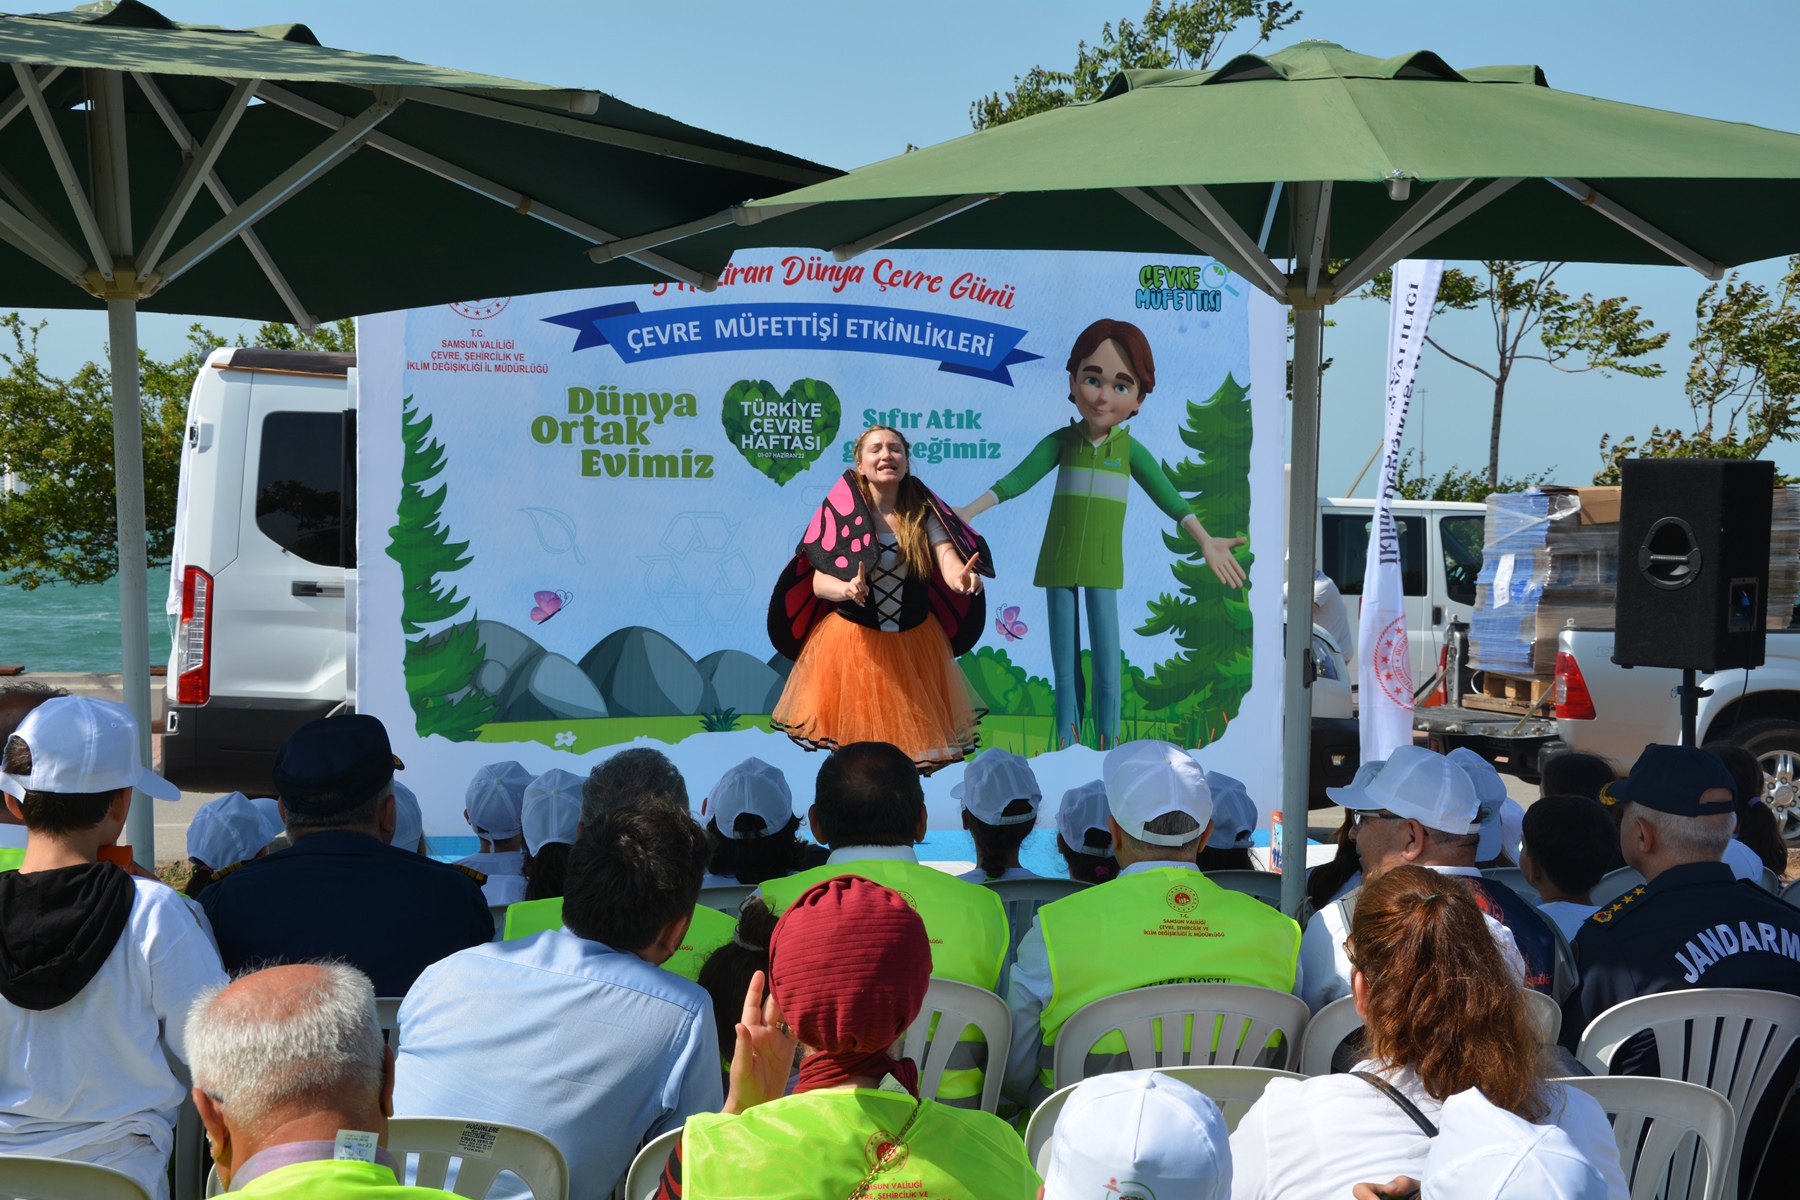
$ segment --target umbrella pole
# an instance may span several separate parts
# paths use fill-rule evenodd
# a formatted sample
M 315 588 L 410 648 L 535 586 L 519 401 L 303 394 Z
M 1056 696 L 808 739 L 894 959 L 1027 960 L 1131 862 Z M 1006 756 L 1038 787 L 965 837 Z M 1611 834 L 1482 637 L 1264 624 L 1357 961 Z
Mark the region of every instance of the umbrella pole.
M 1312 643 L 1311 601 L 1316 549 L 1320 363 L 1323 307 L 1296 308 L 1288 510 L 1290 514 L 1287 563 L 1287 617 L 1285 635 L 1281 908 L 1298 919 L 1304 892 L 1311 753 L 1311 677 L 1304 665 Z
M 145 501 L 135 299 L 107 298 L 110 350 L 123 695 L 137 722 L 140 761 L 151 764 L 151 706 L 149 664 Z M 151 798 L 141 791 L 134 792 L 126 829 L 135 862 L 146 871 L 155 871 L 154 822 Z

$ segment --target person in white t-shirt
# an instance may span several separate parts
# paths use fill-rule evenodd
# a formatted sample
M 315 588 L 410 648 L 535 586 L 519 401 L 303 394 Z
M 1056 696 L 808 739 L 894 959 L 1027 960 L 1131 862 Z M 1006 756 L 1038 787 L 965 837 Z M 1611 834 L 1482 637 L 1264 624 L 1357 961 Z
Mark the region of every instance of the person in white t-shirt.
M 1539 909 L 1572 943 L 1583 922 L 1599 910 L 1588 894 L 1608 870 L 1619 839 L 1617 828 L 1601 803 L 1584 796 L 1545 796 L 1526 810 L 1519 866 L 1526 880 L 1540 895 Z
M 1039 876 L 1020 865 L 1019 849 L 1035 825 L 1042 794 L 1034 774 L 1024 758 L 1001 748 L 988 748 L 966 765 L 963 779 L 950 790 L 961 803 L 963 825 L 973 839 L 978 866 L 957 878 L 977 883 L 1008 879 L 1033 879 Z
M 68 1158 L 109 1166 L 134 1178 L 158 1199 L 168 1197 L 166 1164 L 173 1145 L 174 1115 L 185 1094 L 165 1055 L 187 1062 L 182 1023 L 195 996 L 225 980 L 218 953 L 187 901 L 172 888 L 101 858 L 122 833 L 135 787 L 158 799 L 179 800 L 180 790 L 139 764 L 136 720 L 125 706 L 78 695 L 47 700 L 26 717 L 0 751 L 0 784 L 8 809 L 31 833 L 21 868 L 0 878 L 0 1153 Z
M 1478 1090 L 1470 1089 L 1447 1098 L 1442 1107 L 1438 1135 L 1413 1149 L 1422 1165 L 1423 1180 L 1404 1175 L 1384 1184 L 1358 1183 L 1352 1192 L 1352 1200 L 1401 1200 L 1418 1195 L 1423 1200 L 1610 1200 L 1606 1173 L 1589 1159 L 1561 1128 L 1533 1124 L 1489 1102 Z
M 488 876 L 482 890 L 490 906 L 514 903 L 524 899 L 527 885 L 523 872 L 523 839 L 522 816 L 524 791 L 535 777 L 516 761 L 506 761 L 486 765 L 475 772 L 466 790 L 464 816 L 480 841 L 480 852 L 459 859 L 457 865 L 469 867 Z

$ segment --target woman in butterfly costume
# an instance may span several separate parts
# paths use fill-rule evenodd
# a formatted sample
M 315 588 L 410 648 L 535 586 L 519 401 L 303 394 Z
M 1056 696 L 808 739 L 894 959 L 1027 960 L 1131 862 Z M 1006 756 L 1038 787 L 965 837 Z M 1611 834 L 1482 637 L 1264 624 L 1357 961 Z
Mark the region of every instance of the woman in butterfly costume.
M 978 642 L 986 615 L 980 575 L 993 576 L 986 545 L 968 525 L 910 472 L 910 444 L 897 430 L 873 426 L 856 439 L 852 466 L 828 494 L 774 588 L 767 621 L 776 650 L 796 661 L 771 721 L 804 747 L 826 750 L 861 741 L 886 741 L 903 749 L 923 775 L 963 758 L 977 747 L 977 711 L 955 658 Z

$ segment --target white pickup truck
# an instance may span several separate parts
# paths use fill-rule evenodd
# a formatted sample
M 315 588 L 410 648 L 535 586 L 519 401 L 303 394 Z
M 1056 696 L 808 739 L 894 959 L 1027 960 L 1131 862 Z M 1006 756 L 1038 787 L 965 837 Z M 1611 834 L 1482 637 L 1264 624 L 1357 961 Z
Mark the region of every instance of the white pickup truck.
M 1681 681 L 1678 670 L 1646 667 L 1624 668 L 1612 663 L 1613 631 L 1568 629 L 1560 633 L 1556 665 L 1556 724 L 1559 740 L 1571 750 L 1595 754 L 1609 761 L 1620 774 L 1627 771 L 1647 743 L 1675 743 L 1679 729 L 1678 703 L 1671 690 Z M 1785 837 L 1800 842 L 1800 627 L 1768 633 L 1764 666 L 1700 676 L 1697 683 L 1712 693 L 1699 699 L 1697 729 L 1700 742 L 1743 746 L 1757 756 L 1765 770 L 1765 801 L 1781 820 Z

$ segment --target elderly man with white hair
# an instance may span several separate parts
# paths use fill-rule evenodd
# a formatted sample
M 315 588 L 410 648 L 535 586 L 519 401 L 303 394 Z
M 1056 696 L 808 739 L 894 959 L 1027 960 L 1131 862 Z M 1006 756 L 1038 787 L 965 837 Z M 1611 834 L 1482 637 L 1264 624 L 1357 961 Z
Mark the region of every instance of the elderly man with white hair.
M 186 1039 L 192 1066 L 195 1102 L 209 1139 L 220 1180 L 235 1194 L 274 1198 L 327 1196 L 344 1200 L 427 1200 L 451 1196 L 442 1190 L 402 1187 L 384 1145 L 393 1108 L 394 1057 L 382 1041 L 370 979 L 355 968 L 339 964 L 304 964 L 267 968 L 206 992 L 196 1000 L 187 1018 Z

